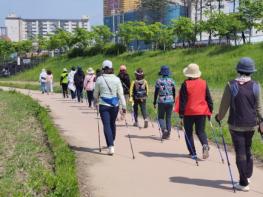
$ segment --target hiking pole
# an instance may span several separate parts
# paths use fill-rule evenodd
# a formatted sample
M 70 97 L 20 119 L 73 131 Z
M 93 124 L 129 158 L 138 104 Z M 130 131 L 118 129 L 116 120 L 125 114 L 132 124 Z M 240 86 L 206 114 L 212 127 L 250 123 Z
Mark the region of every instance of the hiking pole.
M 132 152 L 132 156 L 134 160 L 135 158 L 132 142 L 131 137 L 129 132 L 129 128 L 126 118 L 125 119 L 125 124 L 127 128 L 128 132 L 128 136 L 131 150 Z
M 215 130 L 210 118 L 209 117 L 209 122 L 212 129 L 212 132 L 216 145 L 220 155 L 222 163 L 224 164 L 224 160 L 222 155 L 218 141 Z
M 156 118 L 156 123 L 157 121 L 158 128 L 160 135 L 160 141 L 163 142 L 162 133 L 160 124 L 158 118 Z
M 174 127 L 178 134 L 178 135 L 179 140 L 181 136 L 180 135 L 180 134 L 178 126 L 174 125 L 176 126 Z M 176 120 L 176 114 L 174 112 L 174 116 Z
M 97 107 L 97 117 L 98 131 L 98 135 L 99 147 L 99 151 L 102 152 L 101 146 L 100 135 L 100 129 L 99 118 L 100 120 L 99 115 L 99 111 Z
M 223 134 L 221 122 L 217 122 L 219 123 L 219 129 L 222 139 L 222 140 L 224 147 L 225 152 L 228 166 L 229 170 L 229 172 L 233 188 L 234 194 L 236 191 L 234 184 L 233 176 L 232 174 L 231 167 L 227 151 L 225 140 Z
M 183 120 L 181 120 L 181 123 L 182 129 L 185 135 L 185 140 L 186 138 L 187 143 L 189 146 L 192 153 L 194 153 L 192 145 L 189 138 L 188 137 L 183 124 Z M 194 154 L 192 158 L 194 158 L 197 166 L 199 166 L 197 155 L 195 153 L 195 156 Z

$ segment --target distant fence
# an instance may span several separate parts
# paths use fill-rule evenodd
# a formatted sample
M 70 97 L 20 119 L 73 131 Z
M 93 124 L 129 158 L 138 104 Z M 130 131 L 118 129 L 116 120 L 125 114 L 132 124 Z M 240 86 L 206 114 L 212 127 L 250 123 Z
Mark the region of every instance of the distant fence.
M 47 58 L 45 57 L 34 57 L 32 58 L 22 58 L 20 59 L 20 63 L 15 60 L 3 61 L 0 62 L 0 77 L 8 77 L 32 68 L 38 65 L 39 64 L 44 62 Z

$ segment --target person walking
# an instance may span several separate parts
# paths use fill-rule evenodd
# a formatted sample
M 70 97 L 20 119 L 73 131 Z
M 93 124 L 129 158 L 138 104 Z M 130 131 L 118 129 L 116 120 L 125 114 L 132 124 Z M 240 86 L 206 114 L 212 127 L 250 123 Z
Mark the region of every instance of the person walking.
M 64 98 L 68 98 L 68 73 L 66 68 L 64 68 L 62 73 L 61 76 L 60 80 L 60 84 L 62 87 L 62 93 Z
M 238 169 L 239 175 L 239 182 L 235 186 L 236 189 L 244 191 L 249 191 L 249 187 L 250 179 L 252 175 L 253 171 L 253 157 L 251 151 L 252 140 L 254 133 L 257 128 L 258 123 L 262 124 L 263 120 L 263 111 L 261 99 L 261 88 L 260 84 L 252 79 L 252 75 L 256 70 L 254 61 L 250 58 L 244 57 L 246 58 L 241 58 L 236 67 L 236 70 L 238 74 L 237 78 L 228 82 L 225 88 L 223 96 L 220 104 L 219 113 L 215 117 L 217 122 L 221 122 L 229 109 L 229 114 L 228 123 L 231 136 L 235 151 L 236 157 L 236 164 Z
M 143 116 L 144 122 L 144 128 L 147 128 L 148 126 L 148 117 L 146 107 L 146 101 L 148 96 L 149 86 L 148 88 L 148 83 L 144 78 L 144 74 L 142 69 L 140 68 L 138 68 L 135 72 L 135 74 L 136 80 L 132 81 L 130 89 L 130 101 L 133 105 L 134 115 L 135 123 L 134 121 L 134 126 L 136 127 L 140 126 L 138 124 L 138 107 L 140 107 Z
M 195 130 L 200 141 L 202 145 L 203 159 L 207 159 L 209 156 L 209 149 L 207 136 L 205 130 L 206 117 L 210 118 L 213 111 L 213 103 L 209 89 L 206 81 L 201 78 L 201 72 L 197 64 L 190 64 L 183 70 L 183 74 L 188 78 L 182 83 L 179 95 L 179 103 L 177 103 L 178 107 L 176 107 L 176 112 L 178 112 L 180 117 L 183 121 L 184 126 L 186 134 L 186 144 L 190 154 L 194 160 L 196 157 L 196 151 L 194 143 L 193 132 L 193 126 L 195 126 Z
M 50 94 L 48 93 L 53 93 L 53 75 L 51 71 L 49 69 L 47 72 L 47 83 L 46 81 L 47 93 Z
M 160 70 L 159 75 L 161 76 L 156 82 L 154 96 L 154 100 L 153 104 L 155 109 L 158 102 L 158 120 L 161 128 L 162 134 L 162 139 L 167 139 L 170 137 L 171 129 L 171 119 L 173 108 L 173 104 L 174 106 L 176 92 L 175 88 L 175 84 L 174 80 L 170 77 L 171 73 L 169 67 L 167 66 L 162 66 Z
M 94 97 L 99 105 L 99 111 L 103 125 L 105 137 L 108 149 L 108 154 L 113 155 L 115 151 L 114 148 L 114 144 L 116 136 L 116 121 L 119 109 L 119 105 L 123 106 L 122 107 L 122 113 L 126 114 L 126 104 L 120 79 L 114 74 L 113 65 L 111 61 L 105 60 L 102 65 L 103 73 L 97 80 L 95 86 Z
M 84 89 L 86 90 L 87 94 L 88 101 L 89 107 L 92 107 L 92 103 L 94 99 L 93 95 L 94 91 L 96 76 L 94 73 L 95 73 L 93 69 L 91 68 L 90 67 L 87 71 L 87 74 L 84 81 Z
M 77 70 L 74 76 L 74 83 L 76 87 L 76 90 L 78 102 L 83 102 L 83 90 L 85 75 L 81 67 L 79 65 L 77 69 Z
M 74 83 L 74 76 L 76 72 L 76 70 L 74 66 L 72 66 L 71 70 L 68 75 L 68 83 L 69 81 L 68 85 L 68 89 L 70 90 L 72 100 L 74 100 L 76 97 L 76 87 Z
M 47 78 L 47 74 L 45 69 L 42 69 L 42 70 L 39 76 L 39 80 L 41 88 L 42 95 L 43 94 L 48 91 L 46 89 Z
M 121 64 L 120 69 L 118 76 L 120 78 L 124 92 L 124 97 L 125 95 L 126 104 L 129 100 L 129 98 L 130 88 L 131 84 L 129 74 L 127 73 L 127 69 L 126 65 L 122 65 Z M 121 115 L 121 120 L 125 119 L 124 118 L 122 113 L 120 113 Z

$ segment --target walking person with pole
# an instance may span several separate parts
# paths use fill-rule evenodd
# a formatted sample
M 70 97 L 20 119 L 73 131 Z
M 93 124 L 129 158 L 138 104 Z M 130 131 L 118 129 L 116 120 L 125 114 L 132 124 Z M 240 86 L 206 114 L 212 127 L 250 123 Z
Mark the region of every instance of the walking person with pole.
M 98 104 L 100 116 L 103 124 L 104 132 L 105 137 L 108 149 L 108 154 L 113 155 L 115 151 L 114 148 L 114 143 L 116 136 L 116 121 L 120 104 L 122 107 L 122 113 L 126 114 L 126 104 L 120 79 L 115 75 L 114 76 L 114 71 L 112 62 L 108 60 L 105 60 L 102 65 L 103 73 L 100 77 L 97 78 L 95 86 L 94 94 L 94 98 Z
M 168 139 L 170 138 L 171 128 L 172 128 L 171 123 L 171 119 L 173 108 L 173 103 L 174 105 L 176 91 L 175 88 L 175 84 L 174 80 L 170 77 L 170 70 L 168 66 L 162 66 L 160 71 L 159 74 L 161 77 L 156 81 L 154 97 L 154 101 L 153 104 L 155 109 L 158 102 L 158 122 L 160 126 L 162 133 L 162 139 Z
M 213 103 L 207 83 L 205 80 L 201 79 L 201 72 L 197 64 L 190 64 L 182 71 L 187 78 L 181 86 L 179 97 L 178 101 L 177 101 L 175 110 L 179 115 L 182 120 L 182 126 L 184 127 L 186 134 L 186 144 L 190 154 L 192 158 L 196 159 L 197 155 L 194 143 L 193 132 L 193 128 L 195 125 L 195 129 L 200 142 L 201 142 L 202 146 L 203 159 L 207 159 L 209 156 L 209 149 L 207 136 L 205 130 L 206 116 L 210 117 L 212 113 L 213 109 Z
M 252 177 L 253 169 L 253 157 L 251 151 L 252 139 L 255 131 L 258 127 L 258 124 L 263 122 L 263 111 L 261 99 L 261 88 L 260 84 L 252 79 L 252 74 L 256 72 L 255 63 L 251 58 L 244 57 L 246 58 L 241 58 L 236 67 L 238 75 L 236 79 L 229 81 L 225 88 L 218 114 L 215 117 L 220 126 L 220 130 L 222 131 L 221 122 L 229 109 L 229 114 L 228 123 L 231 136 L 235 151 L 236 157 L 236 164 L 238 169 L 239 175 L 239 182 L 233 186 L 235 189 L 243 191 L 249 191 L 250 178 Z M 227 164 L 230 166 L 230 163 Z

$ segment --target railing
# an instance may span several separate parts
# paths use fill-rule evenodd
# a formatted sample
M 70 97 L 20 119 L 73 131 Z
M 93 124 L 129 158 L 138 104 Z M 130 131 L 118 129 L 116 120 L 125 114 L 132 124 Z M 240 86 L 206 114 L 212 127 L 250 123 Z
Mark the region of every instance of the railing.
M 8 61 L 4 61 L 0 62 L 0 77 L 8 77 L 12 75 L 16 75 L 16 74 L 32 68 L 43 62 L 48 58 L 44 57 L 34 57 L 32 58 L 21 58 L 20 63 L 20 65 L 18 65 L 17 61 L 12 60 Z

